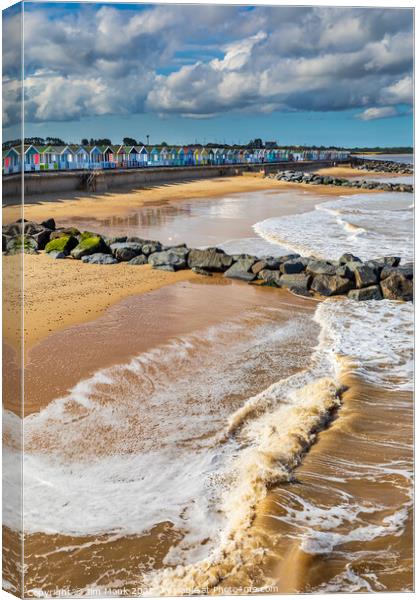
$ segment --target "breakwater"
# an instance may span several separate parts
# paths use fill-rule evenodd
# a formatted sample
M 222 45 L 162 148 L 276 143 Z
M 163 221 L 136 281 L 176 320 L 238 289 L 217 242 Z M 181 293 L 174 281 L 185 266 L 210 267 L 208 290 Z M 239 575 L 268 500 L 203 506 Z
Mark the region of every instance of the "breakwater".
M 359 170 L 363 170 L 371 172 L 375 172 L 390 173 L 406 175 L 413 174 L 413 165 L 409 163 L 402 163 L 394 161 L 368 159 L 361 157 L 351 157 L 351 167 Z
M 3 252 L 7 255 L 23 252 L 34 254 L 44 250 L 52 259 L 67 259 L 80 260 L 85 264 L 108 265 L 125 262 L 134 267 L 148 264 L 155 269 L 174 271 L 189 269 L 204 276 L 212 276 L 215 272 L 229 278 L 287 289 L 301 296 L 325 296 L 347 295 L 350 299 L 359 301 L 383 299 L 409 301 L 413 299 L 413 263 L 400 264 L 401 260 L 399 256 L 384 256 L 365 261 L 350 253 L 345 253 L 337 260 L 320 260 L 316 257 L 291 254 L 284 256 L 269 256 L 261 258 L 247 254 L 229 255 L 219 248 L 193 249 L 184 244 L 166 246 L 158 241 L 126 236 L 108 238 L 93 232 L 81 231 L 74 227 L 58 229 L 53 218 L 39 224 L 23 220 L 4 226 L 2 233 Z
M 265 177 L 282 181 L 296 183 L 316 185 L 326 185 L 347 187 L 392 192 L 413 192 L 413 184 L 408 184 L 387 182 L 350 179 L 301 171 L 282 170 L 276 173 L 268 174 Z
M 110 191 L 157 185 L 168 183 L 210 178 L 238 176 L 244 173 L 260 172 L 267 174 L 276 171 L 281 167 L 291 170 L 298 170 L 304 168 L 309 171 L 332 166 L 339 161 L 324 160 L 326 161 L 310 161 L 252 164 L 244 164 L 209 166 L 174 167 L 138 168 L 92 172 L 80 171 L 30 173 L 3 176 L 3 203 L 22 202 L 22 191 L 25 196 L 73 192 L 81 190 L 103 193 Z M 88 180 L 91 174 L 92 185 L 89 189 Z

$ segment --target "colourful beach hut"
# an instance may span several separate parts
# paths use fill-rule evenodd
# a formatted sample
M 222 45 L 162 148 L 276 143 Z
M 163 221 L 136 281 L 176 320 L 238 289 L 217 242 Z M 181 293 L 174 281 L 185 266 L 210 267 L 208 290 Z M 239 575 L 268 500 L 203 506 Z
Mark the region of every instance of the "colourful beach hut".
M 168 149 L 168 165 L 171 166 L 176 166 L 177 154 L 177 149 L 173 147 L 169 148 Z
M 200 147 L 198 147 L 194 149 L 193 155 L 194 161 L 194 165 L 198 166 L 202 165 L 202 148 Z
M 200 154 L 201 160 L 201 164 L 204 165 L 208 165 L 209 163 L 209 154 L 207 149 L 206 148 L 202 148 Z
M 78 169 L 85 169 L 89 168 L 89 158 L 90 158 L 88 150 L 82 146 L 81 146 L 76 149 L 74 149 L 75 163 L 75 168 Z
M 102 155 L 102 164 L 103 168 L 115 168 L 116 164 L 116 152 L 113 146 L 109 145 L 107 146 L 100 146 L 100 148 Z
M 187 166 L 192 166 L 194 163 L 194 151 L 192 147 L 184 147 L 184 164 Z
M 222 159 L 221 152 L 219 148 L 214 148 L 213 153 L 214 151 L 214 163 L 215 165 L 219 165 L 222 163 Z
M 89 168 L 95 169 L 96 168 L 101 168 L 102 166 L 103 156 L 100 147 L 96 146 L 90 147 L 88 147 L 89 157 Z
M 183 147 L 180 147 L 177 154 L 177 166 L 184 166 L 185 164 L 185 151 Z
M 163 146 L 160 148 L 159 155 L 159 161 L 161 166 L 168 166 L 169 164 L 169 151 L 167 146 Z
M 10 174 L 19 172 L 21 168 L 21 161 L 20 148 L 13 147 L 3 152 L 3 170 L 4 174 Z
M 153 147 L 150 151 L 149 156 L 149 165 L 152 166 L 159 166 L 160 162 L 160 152 L 158 148 L 157 147 Z
M 138 156 L 139 166 L 142 167 L 146 167 L 148 163 L 149 157 L 149 153 L 147 149 L 143 144 L 142 146 L 138 147 Z
M 31 145 L 24 145 L 24 171 L 40 171 L 40 152 L 35 146 Z

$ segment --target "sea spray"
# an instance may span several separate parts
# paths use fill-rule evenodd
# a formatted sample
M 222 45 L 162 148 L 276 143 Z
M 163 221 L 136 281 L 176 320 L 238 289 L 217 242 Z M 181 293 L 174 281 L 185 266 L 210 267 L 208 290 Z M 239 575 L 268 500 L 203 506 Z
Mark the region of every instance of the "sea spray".
M 303 255 L 312 255 L 324 259 L 338 259 L 344 252 L 353 252 L 364 260 L 387 254 L 398 255 L 405 261 L 411 261 L 413 253 L 413 223 L 412 194 L 388 194 L 358 195 L 325 202 L 318 204 L 314 210 L 306 213 L 267 219 L 254 225 L 254 231 L 264 239 L 272 243 L 277 243 Z
M 315 350 L 310 368 L 275 384 L 249 400 L 229 418 L 225 434 L 240 441 L 240 452 L 231 461 L 228 471 L 231 475 L 222 498 L 221 507 L 228 519 L 217 547 L 206 560 L 176 569 L 166 569 L 148 574 L 144 581 L 147 593 L 158 595 L 164 592 L 173 595 L 185 593 L 192 589 L 207 590 L 241 571 L 241 579 L 246 580 L 245 571 L 254 569 L 265 560 L 265 552 L 257 531 L 251 529 L 259 505 L 273 485 L 293 480 L 293 471 L 299 465 L 303 455 L 314 442 L 318 433 L 341 403 L 340 394 L 345 373 L 359 373 L 374 382 L 380 376 L 386 385 L 405 387 L 411 378 L 411 363 L 407 351 L 407 341 L 412 323 L 412 307 L 385 301 L 376 317 L 377 303 L 368 302 L 363 305 L 349 301 L 328 300 L 319 305 L 314 318 L 321 326 L 318 346 Z M 301 542 L 302 551 L 313 555 L 333 550 L 335 544 L 398 533 L 406 520 L 408 507 L 404 506 L 397 514 L 385 518 L 383 524 L 357 527 L 351 536 L 312 531 L 311 536 L 303 535 Z M 364 505 L 353 509 L 355 514 L 378 510 L 377 506 Z M 337 518 L 348 519 L 347 502 L 342 507 L 342 517 L 337 511 Z M 367 325 L 369 316 L 374 322 L 373 332 Z M 294 523 L 297 518 L 295 513 L 290 519 Z M 383 324 L 383 329 L 377 330 L 378 323 Z M 392 340 L 387 343 L 388 331 Z

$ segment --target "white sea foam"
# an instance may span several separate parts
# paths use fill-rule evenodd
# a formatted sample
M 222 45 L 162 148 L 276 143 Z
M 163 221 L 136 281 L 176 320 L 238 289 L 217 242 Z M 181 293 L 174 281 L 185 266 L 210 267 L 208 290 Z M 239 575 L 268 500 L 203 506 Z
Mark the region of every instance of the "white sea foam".
M 399 255 L 405 260 L 411 260 L 413 253 L 413 225 L 412 194 L 399 193 L 385 194 L 363 194 L 322 203 L 316 206 L 316 210 L 301 214 L 268 219 L 254 225 L 255 232 L 268 241 L 285 246 L 304 255 L 315 255 L 323 258 L 336 259 L 345 252 L 352 252 L 364 259 L 371 259 L 377 256 L 393 254 Z

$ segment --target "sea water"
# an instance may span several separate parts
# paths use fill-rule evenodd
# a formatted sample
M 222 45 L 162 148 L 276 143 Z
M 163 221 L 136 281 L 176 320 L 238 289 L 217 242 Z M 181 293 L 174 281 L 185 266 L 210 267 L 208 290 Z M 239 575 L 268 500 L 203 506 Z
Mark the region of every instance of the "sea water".
M 90 577 L 89 586 L 105 580 L 111 588 L 127 581 L 140 583 L 149 594 L 173 594 L 214 589 L 222 581 L 247 586 L 283 585 L 288 558 L 281 545 L 294 546 L 295 574 L 304 557 L 334 557 L 334 568 L 325 562 L 320 581 L 309 583 L 307 571 L 287 588 L 294 590 L 354 591 L 392 589 L 396 576 L 392 567 L 369 578 L 360 573 L 362 548 L 369 548 L 370 560 L 385 560 L 386 549 L 381 540 L 387 540 L 398 557 L 397 541 L 406 535 L 412 503 L 410 437 L 386 435 L 394 418 L 410 424 L 412 372 L 412 305 L 388 301 L 356 303 L 345 299 L 326 300 L 309 312 L 278 304 L 273 299 L 234 314 L 209 327 L 205 325 L 132 357 L 127 361 L 91 374 L 39 412 L 25 418 L 25 531 L 30 535 L 59 536 L 58 554 L 65 535 L 71 537 L 71 548 L 96 547 L 104 534 L 119 539 L 148 534 L 156 525 L 169 522 L 179 534 L 157 566 L 153 558 L 148 566 L 121 573 L 112 568 L 102 578 Z M 306 213 L 267 219 L 254 224 L 256 238 L 241 239 L 241 250 L 252 253 L 256 245 L 335 259 L 347 251 L 366 259 L 391 253 L 412 259 L 413 200 L 411 195 L 381 193 L 339 198 L 322 203 Z M 343 436 L 351 436 L 354 447 L 343 453 L 337 445 L 326 465 L 319 450 L 339 427 L 343 427 Z M 255 531 L 265 501 L 270 507 L 271 523 Z M 376 430 L 359 432 L 360 426 L 380 408 L 374 420 Z M 5 507 L 6 527 L 18 530 L 11 507 Z M 347 382 L 351 391 L 361 385 L 364 394 L 346 399 Z M 382 493 L 399 487 L 398 505 Z M 14 430 L 17 417 L 7 414 L 4 429 Z M 281 576 L 267 566 L 267 554 L 277 562 Z M 338 424 L 314 443 L 333 417 Z M 301 486 L 292 485 L 299 469 L 303 469 Z M 393 406 L 382 404 L 379 398 L 391 398 Z M 4 460 L 13 460 L 13 449 L 8 450 Z M 47 588 L 54 577 L 44 573 Z M 355 479 L 361 480 L 357 493 L 353 488 Z M 358 407 L 357 417 L 351 413 L 351 405 Z M 367 439 L 372 456 L 363 449 Z M 96 549 L 87 560 L 95 561 Z

